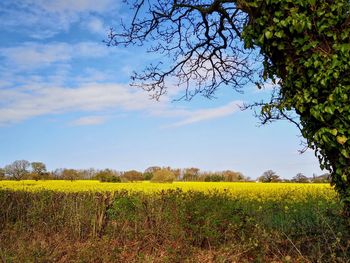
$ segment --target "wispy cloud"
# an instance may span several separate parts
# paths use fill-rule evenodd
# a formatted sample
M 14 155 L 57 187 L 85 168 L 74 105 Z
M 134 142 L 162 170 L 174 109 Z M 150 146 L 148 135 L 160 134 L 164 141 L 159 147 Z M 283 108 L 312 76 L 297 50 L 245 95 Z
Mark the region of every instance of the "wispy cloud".
M 107 10 L 111 8 L 118 1 L 110 0 L 98 0 L 100 1 L 92 0 L 53 0 L 49 1 L 45 0 L 26 0 L 32 5 L 36 5 L 46 11 L 51 12 L 65 13 L 66 12 L 87 12 L 91 11 L 98 12 L 102 12 Z
M 0 4 L 0 28 L 6 30 L 14 27 L 26 32 L 27 35 L 33 38 L 42 39 L 49 38 L 60 32 L 69 30 L 72 24 L 79 22 L 83 19 L 87 19 L 91 13 L 106 15 L 117 10 L 121 1 L 109 0 L 101 0 L 97 1 L 93 0 L 15 0 L 2 0 Z
M 71 123 L 72 125 L 77 126 L 84 126 L 99 125 L 104 123 L 110 118 L 107 116 L 86 116 L 75 120 L 72 122 Z
M 88 82 L 83 82 L 77 87 L 53 86 L 48 83 L 38 83 L 25 86 L 6 88 L 0 88 L 0 96 L 3 100 L 0 104 L 0 125 L 10 125 L 39 116 L 47 116 L 56 114 L 75 113 L 87 114 L 71 123 L 74 125 L 95 125 L 102 124 L 110 118 L 111 112 L 124 113 L 138 112 L 158 118 L 173 119 L 181 119 L 170 127 L 179 127 L 197 122 L 206 121 L 231 115 L 239 109 L 240 101 L 233 101 L 226 105 L 215 108 L 192 110 L 174 105 L 169 97 L 165 97 L 159 102 L 150 99 L 147 93 L 140 89 L 136 89 L 124 84 L 108 83 L 101 83 Z
M 34 90 L 22 88 L 18 89 L 0 89 L 0 97 L 4 99 L 8 99 L 5 105 L 0 106 L 0 123 L 5 124 L 9 124 L 19 122 L 37 116 L 52 114 L 57 114 L 71 112 L 98 112 L 110 109 L 118 109 L 121 111 L 132 111 L 148 109 L 155 109 L 162 105 L 149 100 L 147 94 L 141 91 L 133 91 L 128 85 L 114 84 L 106 84 L 96 83 L 81 86 L 77 88 L 55 87 L 42 87 Z
M 26 43 L 22 45 L 13 47 L 0 48 L 0 57 L 2 57 L 9 66 L 23 70 L 29 70 L 39 68 L 47 67 L 54 64 L 68 62 L 75 58 L 93 58 L 104 57 L 114 50 L 108 49 L 105 45 L 92 42 L 81 42 L 76 44 L 60 43 L 39 44 L 37 43 Z
M 187 116 L 183 120 L 176 122 L 168 127 L 178 127 L 199 122 L 220 118 L 231 115 L 240 110 L 240 106 L 242 106 L 244 102 L 238 101 L 233 101 L 225 105 L 214 108 L 205 109 L 201 109 L 193 111 L 186 111 L 185 113 Z
M 91 32 L 105 37 L 106 35 L 107 37 L 108 30 L 109 28 L 105 25 L 101 19 L 92 16 L 85 24 L 86 28 Z

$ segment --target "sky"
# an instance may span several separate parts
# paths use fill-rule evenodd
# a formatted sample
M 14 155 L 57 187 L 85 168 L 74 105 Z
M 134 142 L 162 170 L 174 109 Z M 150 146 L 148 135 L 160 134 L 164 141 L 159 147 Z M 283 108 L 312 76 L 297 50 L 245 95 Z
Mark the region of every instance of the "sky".
M 49 170 L 60 168 L 71 168 L 80 169 L 93 167 L 99 169 L 110 168 L 122 171 L 133 169 L 142 171 L 150 166 L 170 166 L 176 168 L 197 167 L 204 171 L 235 170 L 255 179 L 270 168 L 283 178 L 291 178 L 300 172 L 308 176 L 325 172 L 319 169 L 318 162 L 312 151 L 299 155 L 301 138 L 297 128 L 290 123 L 283 121 L 261 126 L 251 110 L 241 111 L 239 105 L 250 103 L 268 97 L 271 89 L 259 90 L 252 83 L 246 86 L 242 95 L 229 87 L 222 87 L 211 100 L 198 96 L 191 101 L 173 101 L 181 95 L 181 90 L 174 87 L 158 101 L 152 100 L 147 92 L 129 85 L 132 71 L 140 71 L 148 64 L 156 61 L 158 57 L 150 54 L 142 47 L 108 47 L 103 43 L 111 26 L 118 28 L 120 19 L 130 16 L 130 12 L 123 5 L 121 0 L 0 0 L 0 168 L 16 160 L 43 161 Z

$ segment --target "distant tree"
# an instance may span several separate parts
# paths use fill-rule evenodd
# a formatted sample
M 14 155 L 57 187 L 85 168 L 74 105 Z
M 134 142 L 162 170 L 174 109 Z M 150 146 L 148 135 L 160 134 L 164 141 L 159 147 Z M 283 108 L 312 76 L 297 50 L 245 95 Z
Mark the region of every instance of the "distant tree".
M 312 179 L 311 180 L 312 183 L 328 183 L 330 182 L 331 174 L 327 173 L 323 174 L 318 176 L 314 174 Z
M 264 172 L 258 179 L 259 182 L 267 183 L 274 182 L 278 182 L 280 181 L 280 177 L 272 170 L 268 170 Z
M 121 179 L 119 175 L 115 172 L 109 169 L 107 169 L 97 172 L 94 178 L 102 182 L 121 182 Z
M 161 167 L 157 166 L 150 166 L 152 167 L 148 167 L 147 170 L 146 168 L 143 174 L 143 179 L 147 181 L 150 181 L 152 178 L 154 174 L 154 172 L 161 169 Z
M 80 179 L 80 174 L 77 170 L 73 169 L 63 169 L 62 173 L 61 175 L 62 179 L 66 180 L 70 180 L 71 181 Z
M 30 163 L 26 160 L 17 160 L 12 163 L 12 164 L 4 166 L 5 174 L 5 175 L 10 177 L 16 180 L 20 180 L 25 178 L 28 174 L 29 173 L 28 168 L 30 167 Z
M 207 182 L 220 182 L 225 180 L 224 176 L 222 174 L 216 173 L 210 173 L 208 174 L 203 174 L 204 181 Z
M 172 170 L 171 169 L 163 168 L 163 169 L 155 171 L 153 175 L 152 182 L 169 183 L 173 182 L 175 180 L 176 176 Z
M 56 169 L 52 171 L 51 171 L 50 175 L 51 174 L 52 179 L 56 180 L 63 179 L 65 179 L 62 176 L 64 170 L 63 168 L 59 168 L 57 169 Z
M 6 178 L 5 175 L 5 170 L 2 168 L 0 168 L 0 180 L 4 180 Z
M 46 165 L 44 163 L 40 162 L 32 162 L 31 164 L 32 170 L 30 174 L 30 178 L 36 180 L 43 179 L 47 179 L 49 176 L 48 172 L 47 174 Z
M 225 170 L 227 171 L 223 171 L 222 174 L 225 179 L 225 181 L 230 182 L 244 181 L 245 179 L 244 175 L 242 173 L 229 170 Z
M 43 174 L 43 173 L 47 172 L 46 167 L 46 165 L 44 163 L 40 162 L 32 162 L 31 165 L 32 168 L 32 172 L 39 174 Z
M 181 176 L 181 169 L 170 169 L 174 174 L 175 176 L 175 180 L 179 180 Z
M 143 180 L 148 181 L 150 181 L 153 177 L 154 174 L 149 172 L 144 172 L 143 175 Z
M 142 173 L 138 171 L 134 170 L 129 170 L 131 171 L 127 171 L 123 173 L 122 177 L 129 181 L 142 181 L 144 178 Z
M 150 166 L 152 167 L 148 167 L 144 172 L 145 173 L 153 173 L 158 170 L 161 170 L 162 168 L 158 166 Z
M 93 168 L 88 168 L 90 169 L 86 169 L 80 170 L 80 175 L 82 179 L 93 179 L 96 175 L 99 172 L 97 171 Z
M 300 173 L 297 174 L 297 175 L 292 178 L 292 182 L 301 183 L 309 183 L 310 181 L 304 174 Z
M 193 168 L 188 168 L 184 169 L 183 181 L 198 181 L 199 173 L 200 169 L 198 168 L 191 167 Z

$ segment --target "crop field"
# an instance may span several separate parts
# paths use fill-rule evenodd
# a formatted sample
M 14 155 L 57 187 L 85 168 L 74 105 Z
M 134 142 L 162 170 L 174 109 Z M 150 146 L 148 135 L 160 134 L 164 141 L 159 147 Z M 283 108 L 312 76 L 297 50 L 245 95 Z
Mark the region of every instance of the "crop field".
M 35 192 L 45 190 L 50 190 L 62 192 L 112 192 L 124 190 L 136 192 L 153 193 L 165 190 L 174 189 L 180 189 L 184 191 L 195 191 L 208 192 L 213 191 L 228 192 L 234 196 L 238 195 L 243 198 L 256 198 L 260 199 L 265 198 L 271 199 L 276 198 L 285 198 L 286 195 L 293 199 L 299 200 L 314 195 L 318 195 L 331 200 L 335 201 L 336 193 L 329 184 L 297 184 L 295 183 L 291 184 L 271 183 L 265 184 L 261 183 L 243 182 L 185 182 L 163 183 L 155 183 L 147 181 L 124 183 L 104 183 L 97 180 L 78 180 L 74 181 L 64 180 L 41 180 L 43 181 L 27 180 L 18 181 L 10 180 L 0 181 L 0 189 L 7 189 L 19 191 L 28 191 Z
M 89 180 L 73 181 L 56 180 L 50 181 L 0 181 L 0 258 L 5 262 L 212 262 L 350 262 L 350 244 L 349 223 L 347 219 L 341 216 L 342 211 L 336 192 L 327 184 L 314 184 L 191 182 L 158 183 L 144 182 L 122 183 L 104 183 Z

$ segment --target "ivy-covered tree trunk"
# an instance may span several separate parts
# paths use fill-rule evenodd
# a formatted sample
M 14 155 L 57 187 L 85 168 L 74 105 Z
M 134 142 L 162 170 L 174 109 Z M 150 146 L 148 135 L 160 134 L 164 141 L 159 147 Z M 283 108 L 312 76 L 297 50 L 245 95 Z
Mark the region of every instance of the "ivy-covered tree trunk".
M 308 131 L 304 129 L 305 137 L 309 136 L 312 138 L 312 133 L 317 138 L 321 136 L 321 140 L 315 141 L 314 142 L 310 141 L 308 144 L 315 145 L 317 155 L 322 167 L 327 168 L 331 173 L 331 183 L 334 185 L 342 200 L 344 205 L 344 215 L 350 216 L 350 159 L 343 155 L 343 149 L 349 149 L 344 147 L 343 135 L 339 136 L 336 128 L 334 128 L 330 131 L 325 133 L 327 134 L 319 135 L 319 131 L 327 126 L 329 127 L 337 127 L 337 122 L 340 121 L 336 114 L 333 114 L 333 120 L 326 124 L 315 119 L 309 120 L 310 116 L 300 116 L 303 123 L 305 118 L 307 123 L 314 123 L 313 128 Z

